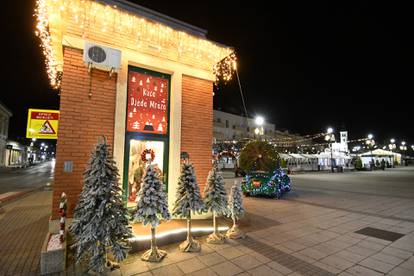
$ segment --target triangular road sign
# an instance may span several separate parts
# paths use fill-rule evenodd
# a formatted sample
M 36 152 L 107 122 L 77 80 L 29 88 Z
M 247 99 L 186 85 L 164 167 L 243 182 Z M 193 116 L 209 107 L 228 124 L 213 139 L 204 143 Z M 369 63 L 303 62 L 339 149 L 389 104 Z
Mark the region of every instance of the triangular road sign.
M 41 134 L 53 134 L 57 133 L 55 131 L 49 122 L 50 121 L 46 121 L 42 126 L 39 132 Z

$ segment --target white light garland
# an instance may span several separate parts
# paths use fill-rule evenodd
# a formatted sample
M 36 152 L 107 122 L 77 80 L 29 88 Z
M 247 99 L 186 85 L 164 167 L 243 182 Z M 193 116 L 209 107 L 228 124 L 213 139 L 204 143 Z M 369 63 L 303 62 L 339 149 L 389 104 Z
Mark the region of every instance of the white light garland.
M 49 23 L 46 2 L 45 0 L 37 0 L 36 3 L 35 15 L 37 19 L 36 29 L 35 33 L 40 39 L 41 43 L 40 45 L 42 49 L 45 59 L 46 70 L 50 81 L 51 86 L 56 89 L 60 86 L 61 74 L 57 69 L 57 64 L 52 46 L 51 37 L 48 28 Z
M 62 64 L 62 57 L 56 55 L 53 49 L 54 43 L 60 43 L 59 38 L 51 37 L 50 32 L 62 32 L 66 35 L 80 36 L 84 39 L 103 41 L 114 46 L 157 55 L 184 63 L 214 71 L 215 75 L 226 81 L 230 80 L 231 75 L 219 71 L 216 63 L 234 52 L 232 48 L 222 46 L 206 39 L 170 27 L 160 23 L 120 9 L 115 6 L 109 6 L 93 0 L 37 0 L 35 14 L 37 18 L 36 34 L 41 40 L 41 44 L 46 60 L 47 71 L 52 87 L 57 88 L 60 84 L 60 75 L 58 71 L 58 64 Z M 224 63 L 235 69 L 235 55 L 232 54 L 230 59 Z M 55 18 L 61 22 L 55 22 Z

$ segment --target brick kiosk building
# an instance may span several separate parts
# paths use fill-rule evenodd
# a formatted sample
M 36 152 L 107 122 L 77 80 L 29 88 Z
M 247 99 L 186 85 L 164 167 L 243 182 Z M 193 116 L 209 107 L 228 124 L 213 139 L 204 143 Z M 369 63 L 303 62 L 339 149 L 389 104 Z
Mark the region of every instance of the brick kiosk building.
M 162 172 L 167 186 L 170 208 L 175 198 L 176 186 L 180 171 L 180 152 L 188 152 L 195 167 L 200 186 L 204 185 L 208 172 L 211 167 L 213 107 L 213 66 L 231 53 L 232 49 L 207 40 L 206 31 L 126 1 L 40 0 L 37 8 L 38 30 L 45 50 L 49 76 L 53 86 L 61 86 L 59 134 L 57 148 L 52 218 L 57 219 L 59 198 L 62 192 L 68 193 L 68 214 L 70 218 L 82 188 L 83 174 L 91 151 L 101 135 L 105 135 L 112 146 L 113 154 L 120 172 L 123 187 L 128 206 L 133 206 L 142 169 L 139 156 L 146 148 L 155 151 L 155 161 Z M 83 55 L 87 43 L 114 49 L 120 52 L 120 68 L 109 77 L 108 70 L 89 69 Z

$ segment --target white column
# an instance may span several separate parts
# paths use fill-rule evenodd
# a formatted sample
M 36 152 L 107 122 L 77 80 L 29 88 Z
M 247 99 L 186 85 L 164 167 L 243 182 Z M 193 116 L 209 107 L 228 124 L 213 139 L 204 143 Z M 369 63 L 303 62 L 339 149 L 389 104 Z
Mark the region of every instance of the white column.
M 168 184 L 168 198 L 169 208 L 171 212 L 174 203 L 177 185 L 177 181 L 179 177 L 180 173 L 180 164 L 181 142 L 181 129 L 182 85 L 182 71 L 175 71 L 171 77 L 170 111 L 170 129 L 169 146 L 169 161 Z
M 114 143 L 113 147 L 114 155 L 114 159 L 116 163 L 119 170 L 120 178 L 120 183 L 123 183 L 124 156 L 125 134 L 125 128 L 127 97 L 127 91 L 128 69 L 128 60 L 125 54 L 122 53 L 121 63 L 121 67 L 118 73 L 117 79 L 116 94 L 115 118 L 114 135 Z

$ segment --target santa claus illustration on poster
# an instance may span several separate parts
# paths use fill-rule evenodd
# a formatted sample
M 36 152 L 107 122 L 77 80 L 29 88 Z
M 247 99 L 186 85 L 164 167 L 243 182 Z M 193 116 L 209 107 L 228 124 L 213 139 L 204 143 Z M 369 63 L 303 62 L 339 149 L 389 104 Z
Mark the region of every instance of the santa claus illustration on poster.
M 130 71 L 129 74 L 127 120 L 127 131 L 134 132 L 152 133 L 159 134 L 167 134 L 168 126 L 168 80 L 161 77 L 156 77 L 142 73 Z

